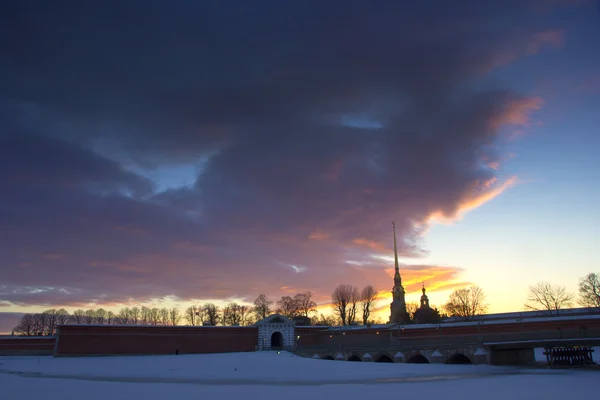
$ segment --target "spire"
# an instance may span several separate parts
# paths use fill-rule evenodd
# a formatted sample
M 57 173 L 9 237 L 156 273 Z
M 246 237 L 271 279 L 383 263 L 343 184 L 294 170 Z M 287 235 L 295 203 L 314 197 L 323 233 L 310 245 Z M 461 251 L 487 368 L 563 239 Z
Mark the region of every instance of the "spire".
M 406 311 L 405 292 L 404 288 L 402 286 L 401 277 L 399 268 L 396 233 L 395 226 L 395 222 L 392 222 L 393 228 L 394 244 L 395 271 L 394 276 L 394 285 L 392 289 L 392 294 L 393 300 L 390 306 L 391 315 L 390 316 L 390 322 L 398 324 L 403 324 L 410 321 L 410 317 Z
M 425 296 L 426 288 L 425 290 L 424 282 L 422 282 L 422 290 L 423 296 Z
M 393 226 L 394 242 L 394 247 L 395 265 L 395 269 L 397 273 L 399 270 L 398 258 L 397 247 L 396 235 L 395 226 L 395 222 L 392 222 Z
M 395 228 L 395 222 L 392 222 L 393 226 L 394 240 L 394 250 L 395 264 L 394 285 L 394 291 L 403 290 L 402 288 L 401 281 L 401 276 L 399 270 L 398 256 L 397 247 L 396 233 Z

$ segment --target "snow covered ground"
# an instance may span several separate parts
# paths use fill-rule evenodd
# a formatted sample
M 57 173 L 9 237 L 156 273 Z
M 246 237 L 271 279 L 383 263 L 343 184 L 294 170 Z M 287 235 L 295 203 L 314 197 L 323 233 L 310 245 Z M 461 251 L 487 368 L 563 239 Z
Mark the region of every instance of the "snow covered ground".
M 551 399 L 565 397 L 595 398 L 598 394 L 599 371 L 579 370 L 559 370 L 463 365 L 413 364 L 388 364 L 319 360 L 298 357 L 288 353 L 261 352 L 200 355 L 64 358 L 36 357 L 0 357 L 0 398 L 8 400 L 37 398 L 54 399 L 116 400 L 121 399 L 203 399 L 209 396 L 225 400 L 243 396 L 253 399 L 362 399 L 375 396 L 400 395 L 423 399 L 435 398 L 454 399 L 482 398 L 489 399 Z

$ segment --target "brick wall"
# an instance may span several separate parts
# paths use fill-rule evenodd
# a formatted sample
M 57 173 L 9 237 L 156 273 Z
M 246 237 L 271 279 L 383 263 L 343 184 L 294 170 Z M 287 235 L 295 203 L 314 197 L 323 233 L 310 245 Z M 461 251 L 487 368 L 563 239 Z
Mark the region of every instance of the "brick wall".
M 9 336 L 7 337 L 0 337 L 0 356 L 21 355 L 52 355 L 54 349 L 55 341 L 55 337 L 31 337 Z
M 55 355 L 60 356 L 158 354 L 174 354 L 178 349 L 180 354 L 186 354 L 254 351 L 257 343 L 258 332 L 256 327 L 198 327 L 178 326 L 174 327 L 150 326 L 83 325 L 63 325 L 58 328 L 57 342 Z

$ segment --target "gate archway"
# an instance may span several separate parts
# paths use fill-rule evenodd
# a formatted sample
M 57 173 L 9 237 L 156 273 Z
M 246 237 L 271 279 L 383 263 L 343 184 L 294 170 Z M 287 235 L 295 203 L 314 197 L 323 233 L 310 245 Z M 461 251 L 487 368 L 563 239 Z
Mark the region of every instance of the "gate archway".
M 271 348 L 274 349 L 282 348 L 283 346 L 283 335 L 281 332 L 277 331 L 272 333 L 271 338 Z

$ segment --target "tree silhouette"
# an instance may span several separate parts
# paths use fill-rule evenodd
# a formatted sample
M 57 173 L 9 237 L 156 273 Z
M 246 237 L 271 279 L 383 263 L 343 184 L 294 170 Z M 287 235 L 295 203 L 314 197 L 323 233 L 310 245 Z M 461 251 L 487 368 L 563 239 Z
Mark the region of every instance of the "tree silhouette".
M 585 307 L 594 307 L 600 309 L 600 275 L 595 273 L 590 273 L 584 277 L 580 279 L 579 286 L 579 296 L 578 303 Z
M 468 288 L 457 289 L 451 294 L 448 301 L 444 307 L 447 313 L 451 316 L 460 318 L 466 321 L 472 320 L 474 316 L 485 313 L 487 309 L 487 305 L 484 303 L 485 299 L 485 295 L 483 291 L 480 287 L 474 285 Z
M 297 302 L 300 315 L 302 315 L 309 318 L 311 313 L 317 313 L 316 306 L 317 308 L 317 303 L 312 299 L 313 295 L 309 290 L 305 292 L 301 293 L 295 295 L 294 298 Z
M 564 286 L 557 285 L 553 285 L 548 282 L 541 281 L 529 287 L 529 291 L 525 308 L 532 310 L 542 310 L 558 314 L 559 309 L 571 307 L 573 298 L 574 298 L 573 294 L 569 293 Z
M 376 289 L 372 285 L 367 285 L 362 289 L 360 297 L 360 301 L 362 312 L 362 321 L 364 325 L 367 325 L 369 318 L 371 314 L 377 293 Z
M 289 296 L 282 296 L 281 299 L 276 302 L 277 308 L 277 313 L 278 313 L 288 318 L 292 318 L 300 313 L 300 305 L 296 299 Z
M 265 294 L 260 294 L 254 302 L 253 312 L 255 313 L 257 320 L 261 320 L 265 318 L 271 314 L 273 301 L 269 300 Z
M 337 286 L 332 294 L 332 302 L 334 309 L 334 313 L 338 316 L 341 321 L 342 325 L 349 325 L 354 322 L 356 315 L 356 307 L 360 297 L 358 290 L 355 286 L 347 284 L 341 284 Z
M 221 320 L 220 311 L 219 307 L 212 303 L 206 303 L 203 307 L 204 314 L 207 322 L 212 326 L 216 326 L 220 321 Z

